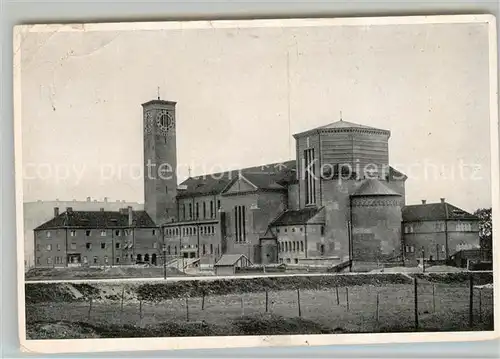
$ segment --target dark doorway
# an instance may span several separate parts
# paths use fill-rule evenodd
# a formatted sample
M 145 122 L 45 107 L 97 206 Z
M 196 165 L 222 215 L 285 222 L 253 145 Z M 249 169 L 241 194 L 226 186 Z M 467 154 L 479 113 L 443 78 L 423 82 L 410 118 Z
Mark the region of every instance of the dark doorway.
M 142 262 L 142 255 L 141 254 L 137 254 L 137 260 L 136 258 L 137 262 Z
M 152 254 L 152 258 L 151 259 L 152 265 L 157 265 L 157 256 L 156 254 Z
M 149 258 L 150 260 L 149 255 L 149 254 L 146 253 L 144 256 L 144 260 L 145 262 L 149 262 Z

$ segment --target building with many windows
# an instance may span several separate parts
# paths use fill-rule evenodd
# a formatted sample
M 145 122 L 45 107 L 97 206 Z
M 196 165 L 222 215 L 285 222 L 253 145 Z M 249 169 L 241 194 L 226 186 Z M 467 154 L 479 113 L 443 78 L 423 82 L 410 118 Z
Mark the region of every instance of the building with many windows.
M 403 219 L 403 224 L 404 256 L 407 261 L 412 262 L 423 259 L 428 260 L 444 260 L 463 250 L 479 249 L 479 218 L 457 207 L 446 202 L 442 197 L 439 203 L 427 203 L 424 199 L 420 205 L 411 205 L 404 208 L 402 213 Z
M 342 120 L 294 135 L 297 150 L 295 160 L 190 177 L 177 186 L 176 119 L 176 102 L 157 99 L 143 104 L 144 135 L 144 211 L 92 212 L 83 213 L 67 211 L 35 229 L 38 265 L 90 265 L 142 263 L 159 264 L 157 252 L 165 252 L 165 260 L 186 259 L 195 260 L 202 266 L 212 266 L 224 255 L 243 255 L 252 264 L 286 263 L 292 265 L 331 266 L 348 264 L 353 270 L 370 269 L 382 262 L 402 262 L 407 246 L 421 246 L 406 235 L 404 244 L 401 231 L 403 218 L 409 207 L 405 207 L 405 175 L 389 166 L 389 145 L 390 131 L 361 125 Z M 471 224 L 471 237 L 464 241 L 469 243 L 478 227 Z M 415 225 L 408 216 L 404 225 Z M 461 221 L 459 225 L 469 225 L 469 221 Z

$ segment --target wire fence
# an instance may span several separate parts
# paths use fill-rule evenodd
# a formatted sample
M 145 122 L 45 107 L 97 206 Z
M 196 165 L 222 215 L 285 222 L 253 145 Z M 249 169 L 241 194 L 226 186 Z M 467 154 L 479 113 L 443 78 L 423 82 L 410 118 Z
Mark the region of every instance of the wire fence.
M 27 322 L 55 322 L 59 321 L 84 322 L 94 325 L 129 325 L 139 327 L 152 326 L 170 322 L 181 323 L 199 322 L 217 325 L 224 325 L 242 317 L 256 317 L 264 315 L 272 315 L 284 318 L 296 318 L 339 331 L 354 332 L 441 331 L 472 330 L 482 330 L 493 329 L 493 290 L 489 288 L 477 288 L 472 282 L 456 284 L 433 283 L 424 280 L 414 279 L 413 285 L 399 284 L 378 286 L 372 285 L 341 287 L 316 290 L 307 289 L 279 290 L 221 295 L 203 295 L 195 297 L 180 297 L 155 302 L 140 300 L 128 293 L 124 286 L 120 294 L 111 299 L 96 299 L 90 298 L 82 301 L 27 304 Z

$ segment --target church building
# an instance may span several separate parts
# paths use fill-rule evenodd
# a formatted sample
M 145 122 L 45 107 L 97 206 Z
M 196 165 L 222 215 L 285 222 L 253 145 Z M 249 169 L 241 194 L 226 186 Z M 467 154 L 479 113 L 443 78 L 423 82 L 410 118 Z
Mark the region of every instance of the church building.
M 297 159 L 288 161 L 190 177 L 181 183 L 177 183 L 176 116 L 176 102 L 158 99 L 143 103 L 144 211 L 135 211 L 130 208 L 114 213 L 99 211 L 81 213 L 69 209 L 35 229 L 37 266 L 81 264 L 112 265 L 143 263 L 158 265 L 180 261 L 196 261 L 202 267 L 212 267 L 225 255 L 243 255 L 252 264 L 278 264 L 349 267 L 353 270 L 365 270 L 376 267 L 378 263 L 403 262 L 402 214 L 405 203 L 405 176 L 389 165 L 389 145 L 390 131 L 361 125 L 342 120 L 294 135 Z

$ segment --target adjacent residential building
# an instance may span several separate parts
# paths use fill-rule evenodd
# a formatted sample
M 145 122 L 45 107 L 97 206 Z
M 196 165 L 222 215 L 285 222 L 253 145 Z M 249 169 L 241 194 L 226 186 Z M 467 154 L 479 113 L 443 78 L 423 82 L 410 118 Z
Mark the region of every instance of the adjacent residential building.
M 64 213 L 59 213 L 57 208 L 55 209 L 54 218 L 46 222 L 35 229 L 35 267 L 107 266 L 140 263 L 160 264 L 160 260 L 162 253 L 162 237 L 159 229 L 145 211 L 135 211 L 130 207 L 117 211 L 75 211 L 69 206 Z
M 45 201 L 39 200 L 31 202 L 24 202 L 23 207 L 24 233 L 24 245 L 25 267 L 28 268 L 35 266 L 35 246 L 34 229 L 46 222 L 54 218 L 54 208 L 62 212 L 65 208 L 70 207 L 75 211 L 99 211 L 101 208 L 106 211 L 117 211 L 122 208 L 126 208 L 130 206 L 135 210 L 143 210 L 144 204 L 135 202 L 127 202 L 123 200 L 109 200 L 108 198 L 98 199 L 87 197 L 86 200 L 65 200 Z
M 411 205 L 404 207 L 402 212 L 403 222 L 403 236 L 404 256 L 407 261 L 415 261 L 424 258 L 427 260 L 443 260 L 449 258 L 459 251 L 479 248 L 479 219 L 475 216 L 453 205 L 446 202 L 442 197 L 439 203 L 427 203 L 424 199 L 420 205 Z

